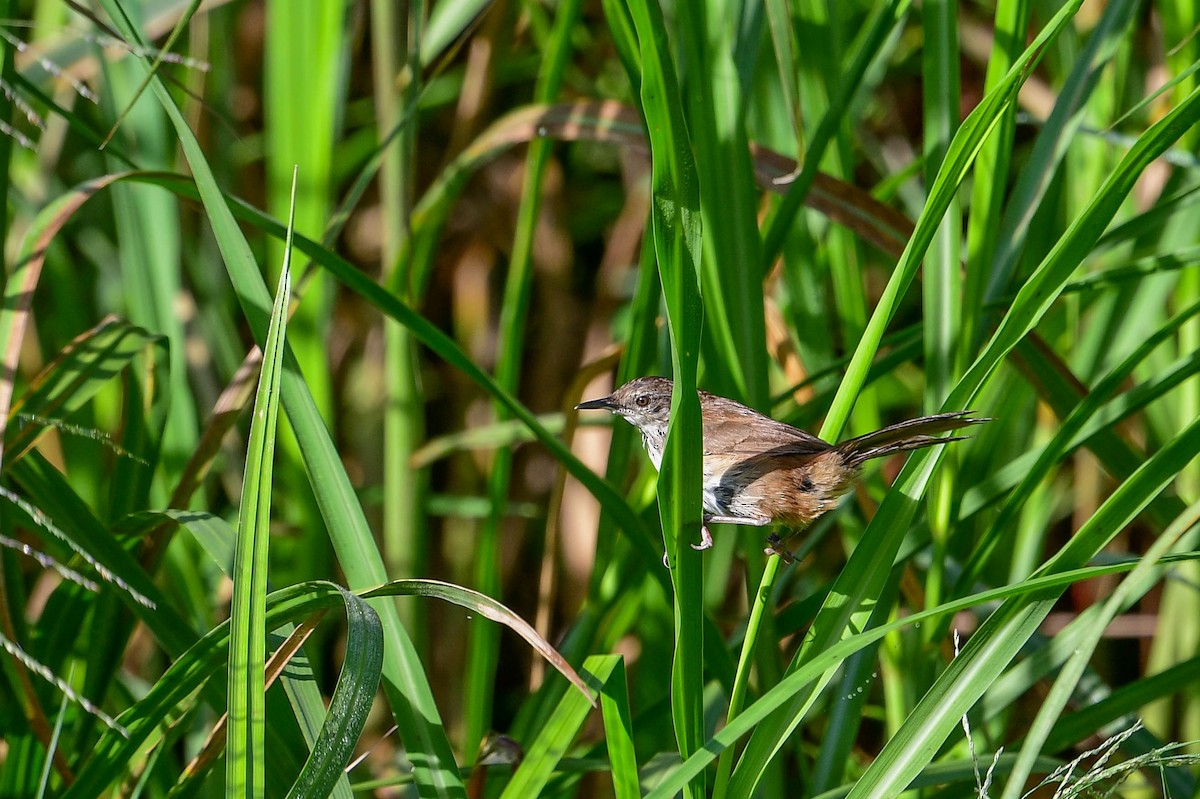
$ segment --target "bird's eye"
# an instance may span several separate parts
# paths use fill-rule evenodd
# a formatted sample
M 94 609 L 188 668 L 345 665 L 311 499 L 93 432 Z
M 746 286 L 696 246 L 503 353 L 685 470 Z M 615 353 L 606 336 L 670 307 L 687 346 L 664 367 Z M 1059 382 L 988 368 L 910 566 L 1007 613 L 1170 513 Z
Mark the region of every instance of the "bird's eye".
M 639 407 L 643 408 L 647 407 L 650 403 L 650 398 L 647 394 L 638 395 L 635 399 L 635 404 Z

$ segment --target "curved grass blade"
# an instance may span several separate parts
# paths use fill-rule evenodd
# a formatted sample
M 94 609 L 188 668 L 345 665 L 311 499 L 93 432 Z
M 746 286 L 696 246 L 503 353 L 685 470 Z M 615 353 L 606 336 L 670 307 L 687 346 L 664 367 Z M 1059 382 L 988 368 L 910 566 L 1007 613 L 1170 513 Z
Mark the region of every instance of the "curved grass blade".
M 228 663 L 230 632 L 230 622 L 225 621 L 200 639 L 178 657 L 142 699 L 117 718 L 128 730 L 127 738 L 107 733 L 97 743 L 74 783 L 62 796 L 72 798 L 97 796 L 123 779 L 130 763 L 158 742 L 165 726 L 186 710 L 198 690 L 211 683 Z M 341 588 L 330 583 L 319 582 L 296 585 L 273 593 L 268 599 L 265 628 L 271 630 L 291 621 L 301 620 L 316 612 L 329 609 L 341 601 Z
M 485 594 L 447 582 L 424 579 L 408 579 L 394 581 L 360 594 L 364 599 L 385 596 L 422 596 L 440 599 L 473 611 L 490 620 L 503 624 L 513 630 L 539 654 L 582 692 L 594 706 L 596 702 L 585 682 L 556 650 L 530 625 L 512 610 Z
M 307 797 L 319 799 L 329 796 L 336 783 L 344 777 L 344 771 L 364 727 L 378 688 L 383 662 L 383 629 L 377 613 L 362 599 L 342 589 L 347 618 L 346 648 L 341 671 L 330 704 L 326 719 L 299 776 L 288 793 L 288 799 Z
M 224 518 L 201 511 L 169 509 L 162 511 L 133 513 L 118 522 L 117 530 L 130 536 L 140 538 L 148 534 L 162 535 L 166 526 L 179 526 L 184 528 L 203 548 L 225 575 L 232 575 L 236 532 Z M 293 711 L 311 750 L 316 751 L 317 743 L 328 720 L 328 711 L 309 664 L 290 659 L 290 654 L 287 671 L 281 675 L 282 683 Z M 343 774 L 337 785 L 323 795 L 350 797 L 350 786 Z M 295 630 L 291 624 L 280 626 L 280 633 L 291 636 Z M 279 658 L 281 653 L 277 650 L 271 660 Z M 344 663 L 351 661 L 348 652 L 344 657 Z M 268 686 L 272 678 L 268 663 Z M 348 666 L 343 664 L 343 673 Z

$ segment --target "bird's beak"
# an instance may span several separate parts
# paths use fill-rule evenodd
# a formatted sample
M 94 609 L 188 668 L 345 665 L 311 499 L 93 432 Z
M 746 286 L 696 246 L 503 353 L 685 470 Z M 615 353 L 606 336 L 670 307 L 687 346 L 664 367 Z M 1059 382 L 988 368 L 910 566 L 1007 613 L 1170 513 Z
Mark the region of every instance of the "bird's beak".
M 613 410 L 615 405 L 611 397 L 604 397 L 583 402 L 575 406 L 575 410 L 589 410 L 596 409 Z

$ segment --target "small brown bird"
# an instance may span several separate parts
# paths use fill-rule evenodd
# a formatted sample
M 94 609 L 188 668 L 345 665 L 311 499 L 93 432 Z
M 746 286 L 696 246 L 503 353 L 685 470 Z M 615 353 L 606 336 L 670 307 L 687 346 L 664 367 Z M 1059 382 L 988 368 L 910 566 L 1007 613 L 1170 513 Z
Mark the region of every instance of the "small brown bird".
M 777 523 L 801 529 L 835 506 L 837 499 L 850 489 L 866 461 L 898 452 L 908 451 L 964 438 L 935 436 L 989 420 L 971 417 L 973 410 L 914 418 L 835 445 L 801 430 L 768 417 L 730 399 L 699 391 L 703 436 L 702 489 L 704 516 L 701 542 L 690 546 L 700 551 L 713 545 L 708 523 L 724 523 L 759 526 Z M 580 403 L 576 409 L 605 409 L 618 414 L 641 431 L 645 447 L 656 469 L 661 465 L 671 406 L 672 380 L 660 377 L 641 377 L 626 383 L 609 396 Z M 783 540 L 772 534 L 765 552 L 791 559 L 790 553 L 777 547 Z

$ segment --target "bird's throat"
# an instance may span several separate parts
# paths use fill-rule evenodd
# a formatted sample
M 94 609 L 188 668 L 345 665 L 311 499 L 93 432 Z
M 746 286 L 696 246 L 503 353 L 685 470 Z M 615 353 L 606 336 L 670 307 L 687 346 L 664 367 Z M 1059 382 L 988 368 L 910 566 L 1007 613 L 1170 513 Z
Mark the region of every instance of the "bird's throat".
M 661 464 L 665 443 L 665 431 L 649 429 L 642 429 L 643 444 L 648 454 L 650 459 L 656 470 L 661 470 Z

